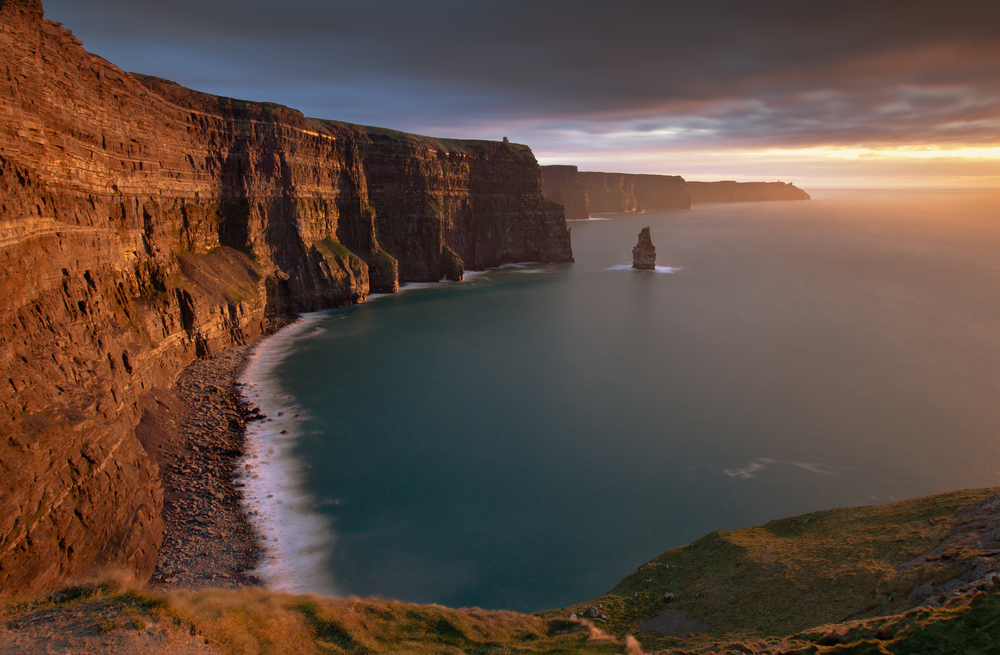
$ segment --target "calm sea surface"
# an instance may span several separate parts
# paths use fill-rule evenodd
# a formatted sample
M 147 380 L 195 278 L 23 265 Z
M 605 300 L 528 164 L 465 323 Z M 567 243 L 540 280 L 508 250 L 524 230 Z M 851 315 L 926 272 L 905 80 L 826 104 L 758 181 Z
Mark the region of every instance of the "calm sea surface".
M 812 201 L 702 205 L 690 210 L 624 215 L 571 224 L 576 264 L 511 267 L 470 276 L 466 282 L 430 285 L 317 316 L 268 344 L 249 374 L 250 394 L 275 421 L 256 426 L 249 490 L 275 557 L 262 571 L 277 585 L 294 578 L 296 589 L 529 611 L 584 601 L 605 592 L 647 559 L 708 533 L 830 507 L 876 503 L 956 489 L 1000 485 L 1000 190 L 819 190 Z M 641 272 L 627 268 L 640 228 L 650 226 L 659 264 L 677 271 Z

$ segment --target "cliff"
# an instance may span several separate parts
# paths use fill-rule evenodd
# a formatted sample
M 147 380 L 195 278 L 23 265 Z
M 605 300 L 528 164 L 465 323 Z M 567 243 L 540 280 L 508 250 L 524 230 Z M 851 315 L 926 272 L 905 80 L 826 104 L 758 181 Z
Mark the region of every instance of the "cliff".
M 573 261 L 562 208 L 543 196 L 539 168 L 528 147 L 506 143 L 442 140 L 306 117 L 290 108 L 205 95 L 159 79 L 129 74 L 85 51 L 70 31 L 44 19 L 38 0 L 2 0 L 0 8 L 0 204 L 0 370 L 0 592 L 42 591 L 69 576 L 109 563 L 123 565 L 145 578 L 151 573 L 162 537 L 160 471 L 134 433 L 152 389 L 169 386 L 185 364 L 260 335 L 267 314 L 337 307 L 365 300 L 370 291 L 394 291 L 400 281 L 461 277 L 461 271 L 520 261 Z
M 776 182 L 750 182 L 740 183 L 733 181 L 705 182 L 696 182 L 688 181 L 686 187 L 692 198 L 692 203 L 733 202 L 791 200 L 809 200 L 810 196 L 804 191 L 790 183 Z
M 681 176 L 591 172 L 579 172 L 576 166 L 554 165 L 541 167 L 544 193 L 547 197 L 564 206 L 567 220 L 587 219 L 593 214 L 688 208 L 694 203 L 809 199 L 808 194 L 789 183 L 775 182 L 761 182 L 739 183 L 731 181 L 711 182 L 686 182 Z
M 690 208 L 691 199 L 684 186 L 684 180 L 679 176 L 591 172 L 579 172 L 576 166 L 542 166 L 543 189 L 547 197 L 565 206 L 567 220 L 589 218 L 591 214 L 628 212 L 640 210 L 658 210 L 678 208 Z
M 591 211 L 588 190 L 585 186 L 576 166 L 564 165 L 541 166 L 544 194 L 550 199 L 564 206 L 566 220 L 572 220 L 589 219 Z

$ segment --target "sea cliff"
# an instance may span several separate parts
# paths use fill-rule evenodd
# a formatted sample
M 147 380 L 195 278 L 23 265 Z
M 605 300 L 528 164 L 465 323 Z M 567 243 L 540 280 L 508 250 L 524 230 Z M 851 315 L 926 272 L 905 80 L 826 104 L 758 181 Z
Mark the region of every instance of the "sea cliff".
M 759 182 L 739 183 L 732 181 L 708 182 L 687 182 L 680 176 L 622 173 L 580 172 L 576 166 L 562 165 L 541 166 L 544 192 L 547 197 L 565 206 L 566 220 L 588 219 L 591 214 L 619 213 L 639 211 L 689 208 L 695 203 L 782 200 L 808 200 L 810 195 L 791 184 L 780 182 Z
M 130 74 L 87 52 L 69 30 L 45 19 L 38 0 L 3 0 L 0 9 L 0 167 L 0 369 L 0 591 L 43 592 L 68 577 L 108 563 L 123 566 L 148 579 L 162 539 L 162 473 L 134 431 L 153 390 L 168 387 L 187 363 L 258 337 L 268 315 L 343 306 L 365 300 L 370 291 L 392 292 L 401 281 L 459 279 L 463 271 L 520 261 L 573 261 L 562 207 L 542 195 L 540 171 L 528 147 L 506 143 L 434 139 L 388 130 L 307 118 L 289 107 L 210 96 L 160 79 Z
M 741 183 L 733 181 L 703 182 L 687 181 L 686 188 L 692 197 L 692 203 L 771 201 L 780 200 L 809 200 L 810 196 L 806 192 L 790 183 L 778 182 L 747 182 Z
M 685 187 L 684 179 L 679 176 L 594 172 L 579 172 L 576 166 L 542 166 L 543 187 L 546 196 L 566 206 L 566 219 L 587 219 L 592 214 L 683 208 L 691 208 L 691 198 Z

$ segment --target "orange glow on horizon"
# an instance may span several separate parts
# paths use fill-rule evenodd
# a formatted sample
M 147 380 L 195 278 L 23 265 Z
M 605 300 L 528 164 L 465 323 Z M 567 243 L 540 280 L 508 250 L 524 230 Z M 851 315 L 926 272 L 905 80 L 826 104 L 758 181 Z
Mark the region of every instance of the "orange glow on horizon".
M 822 146 L 802 148 L 772 148 L 755 151 L 748 151 L 745 156 L 756 157 L 765 156 L 797 158 L 831 158 L 852 160 L 870 158 L 898 158 L 921 159 L 948 158 L 977 159 L 1000 159 L 1000 146 L 964 146 L 952 148 L 921 145 L 923 146 L 857 147 Z M 729 153 L 731 157 L 735 153 Z
M 834 146 L 689 149 L 674 149 L 656 146 L 643 150 L 610 147 L 602 151 L 579 151 L 539 154 L 540 164 L 575 164 L 581 170 L 682 175 L 686 180 L 786 181 L 805 187 L 1000 187 L 1000 145 L 982 144 L 867 146 Z

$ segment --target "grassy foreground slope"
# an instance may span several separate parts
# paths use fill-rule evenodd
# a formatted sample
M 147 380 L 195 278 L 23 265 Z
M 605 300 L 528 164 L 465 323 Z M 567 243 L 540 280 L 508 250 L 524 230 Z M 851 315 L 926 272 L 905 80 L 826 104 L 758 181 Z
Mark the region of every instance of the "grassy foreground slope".
M 0 618 L 0 647 L 30 652 L 32 635 L 70 635 L 69 640 L 95 640 L 105 652 L 126 652 L 124 637 L 160 652 L 283 653 L 708 653 L 731 652 L 756 653 L 1000 653 L 1000 492 L 995 488 L 948 493 L 883 505 L 822 511 L 737 530 L 717 532 L 649 561 L 607 594 L 590 602 L 534 615 L 416 605 L 376 599 L 336 600 L 255 590 L 163 593 L 109 582 L 70 587 L 42 600 L 5 603 Z
M 934 611 L 950 598 L 970 596 L 980 588 L 992 592 L 992 571 L 1000 571 L 1000 497 L 995 488 L 961 491 L 880 505 L 828 510 L 776 520 L 761 526 L 716 532 L 650 560 L 604 596 L 589 602 L 539 614 L 546 617 L 573 613 L 595 619 L 598 625 L 612 634 L 634 633 L 647 648 L 713 648 L 723 643 L 768 638 L 787 641 L 789 636 L 800 635 L 798 641 L 813 641 L 839 629 L 819 626 L 843 626 L 877 618 L 871 625 L 881 625 L 883 617 L 899 615 L 919 607 Z M 830 636 L 828 642 L 843 640 Z

